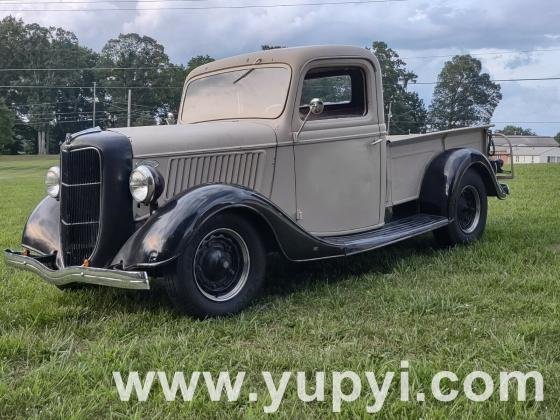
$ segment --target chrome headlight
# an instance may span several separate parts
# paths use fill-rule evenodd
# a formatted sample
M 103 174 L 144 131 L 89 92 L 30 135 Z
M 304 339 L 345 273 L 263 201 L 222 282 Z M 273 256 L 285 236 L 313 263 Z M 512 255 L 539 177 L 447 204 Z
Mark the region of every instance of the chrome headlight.
M 58 166 L 54 166 L 49 168 L 45 176 L 45 182 L 47 193 L 50 197 L 54 198 L 58 198 L 60 190 L 60 169 Z
M 157 170 L 147 165 L 141 165 L 132 170 L 129 180 L 129 186 L 131 194 L 135 201 L 141 203 L 148 204 L 157 200 L 163 189 L 163 180 Z

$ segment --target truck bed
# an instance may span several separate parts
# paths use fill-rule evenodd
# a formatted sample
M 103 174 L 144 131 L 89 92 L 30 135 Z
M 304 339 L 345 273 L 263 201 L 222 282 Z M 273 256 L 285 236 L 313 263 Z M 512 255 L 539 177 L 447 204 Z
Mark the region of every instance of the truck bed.
M 487 132 L 490 126 L 482 126 L 462 128 L 423 134 L 395 135 L 388 136 L 387 149 L 387 206 L 396 205 L 418 199 L 423 176 L 428 165 L 434 157 L 445 150 L 457 148 L 472 148 L 487 154 Z

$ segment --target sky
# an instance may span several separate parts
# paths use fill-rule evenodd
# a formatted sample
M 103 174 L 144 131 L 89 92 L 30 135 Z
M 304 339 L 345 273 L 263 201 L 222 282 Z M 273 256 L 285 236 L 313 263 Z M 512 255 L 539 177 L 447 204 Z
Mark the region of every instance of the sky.
M 484 71 L 496 79 L 560 77 L 560 0 L 405 0 L 358 4 L 326 4 L 345 0 L 166 0 L 158 2 L 154 0 L 123 1 L 77 0 L 0 0 L 0 16 L 11 14 L 22 18 L 26 23 L 35 22 L 45 26 L 59 26 L 75 32 L 82 44 L 99 51 L 108 39 L 116 37 L 121 33 L 133 32 L 153 37 L 161 43 L 173 62 L 186 64 L 193 55 L 204 54 L 217 58 L 258 50 L 262 44 L 293 46 L 325 44 L 344 44 L 366 46 L 377 40 L 384 41 L 404 58 L 409 69 L 417 73 L 419 82 L 434 82 L 443 65 L 453 54 L 474 53 L 482 62 Z M 498 129 L 509 123 L 533 129 L 540 135 L 554 135 L 560 131 L 560 80 L 501 83 L 503 98 L 492 119 Z M 413 85 L 408 88 L 417 91 L 428 107 L 434 86 Z M 246 6 L 298 4 L 294 7 L 248 7 Z M 231 7 L 211 9 L 207 7 Z M 52 9 L 72 9 L 64 11 Z

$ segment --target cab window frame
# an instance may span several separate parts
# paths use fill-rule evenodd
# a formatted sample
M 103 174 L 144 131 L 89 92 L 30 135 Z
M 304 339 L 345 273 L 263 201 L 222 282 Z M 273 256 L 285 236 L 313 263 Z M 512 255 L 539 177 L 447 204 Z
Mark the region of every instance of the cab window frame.
M 297 103 L 299 103 L 296 108 L 299 113 L 299 119 L 303 122 L 310 106 L 302 103 L 305 85 L 306 80 L 346 76 L 349 76 L 350 86 L 350 101 L 332 102 L 326 101 L 319 96 L 311 95 L 317 97 L 325 102 L 325 107 L 323 113 L 319 115 L 310 114 L 308 121 L 329 120 L 364 117 L 369 113 L 368 100 L 368 81 L 363 66 L 357 63 L 348 65 L 329 65 L 312 67 L 306 71 L 299 89 Z

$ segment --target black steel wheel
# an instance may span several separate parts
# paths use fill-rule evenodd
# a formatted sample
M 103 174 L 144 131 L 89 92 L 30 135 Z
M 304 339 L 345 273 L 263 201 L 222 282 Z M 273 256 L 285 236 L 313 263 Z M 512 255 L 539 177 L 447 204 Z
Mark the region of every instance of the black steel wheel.
M 434 231 L 435 238 L 442 246 L 452 246 L 458 244 L 466 244 L 477 240 L 483 235 L 486 223 L 487 215 L 487 194 L 485 186 L 479 174 L 474 169 L 469 169 L 463 176 L 458 187 L 458 193 L 451 198 L 450 209 L 450 216 L 453 220 L 448 226 Z
M 479 191 L 472 185 L 465 185 L 462 190 L 457 201 L 457 221 L 462 232 L 466 234 L 470 234 L 477 228 L 481 213 L 481 200 Z
M 166 275 L 166 283 L 168 294 L 175 308 L 182 313 L 204 318 L 214 316 L 226 315 L 238 312 L 250 304 L 260 290 L 264 279 L 266 260 L 265 248 L 258 232 L 245 218 L 235 214 L 224 213 L 213 217 L 204 223 L 186 246 L 178 260 L 175 269 Z
M 220 302 L 232 299 L 242 290 L 246 283 L 250 272 L 250 259 L 248 247 L 242 237 L 234 230 L 227 228 L 218 228 L 208 233 L 199 244 L 194 256 L 193 273 L 195 283 L 201 293 L 210 300 Z

